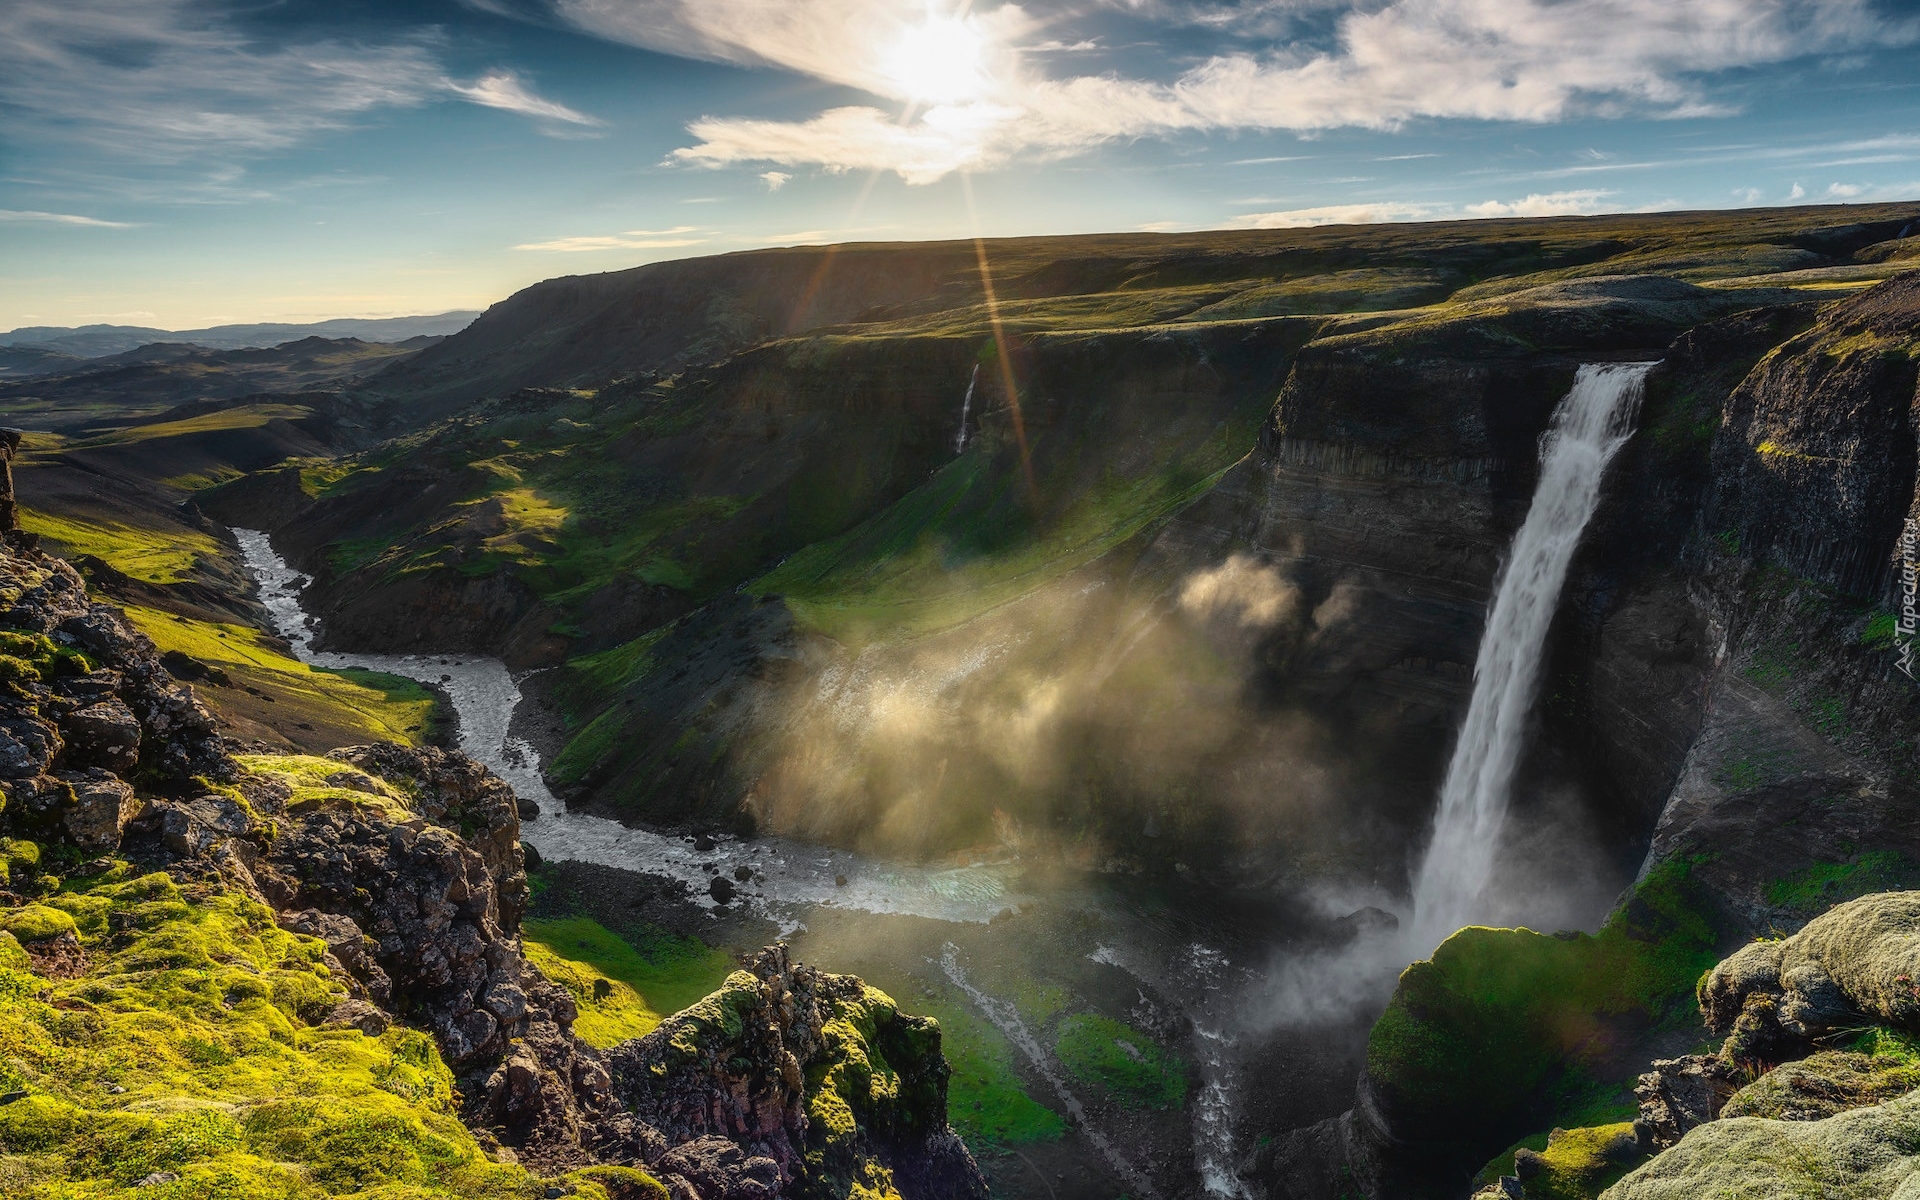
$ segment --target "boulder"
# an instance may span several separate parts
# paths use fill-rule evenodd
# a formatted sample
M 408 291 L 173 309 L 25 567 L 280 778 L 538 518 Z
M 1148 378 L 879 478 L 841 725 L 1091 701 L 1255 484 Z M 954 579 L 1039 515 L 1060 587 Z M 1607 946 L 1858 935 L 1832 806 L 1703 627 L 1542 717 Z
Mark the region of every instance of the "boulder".
M 1739 1196 L 1746 1200 L 1796 1200 L 1800 1197 L 1838 1195 L 1914 1200 L 1920 1196 L 1920 1092 L 1881 1105 L 1850 1110 L 1816 1121 L 1789 1121 L 1740 1116 L 1711 1122 L 1691 1130 L 1677 1145 L 1645 1163 L 1603 1193 L 1601 1200 L 1699 1200 L 1703 1197 Z
M 129 707 L 117 698 L 110 698 L 83 707 L 67 715 L 62 722 L 69 748 L 68 757 L 80 765 L 94 765 L 122 774 L 130 774 L 138 761 L 142 736 L 141 724 Z
M 1723 1107 L 1740 1087 L 1744 1075 L 1730 1063 L 1715 1056 L 1697 1055 L 1671 1060 L 1655 1061 L 1651 1070 L 1640 1077 L 1634 1091 L 1640 1102 L 1640 1115 L 1634 1126 L 1641 1139 L 1652 1147 L 1663 1149 L 1677 1144 L 1688 1131 L 1718 1118 Z
M 108 853 L 118 848 L 127 825 L 139 811 L 142 803 L 129 785 L 115 775 L 105 770 L 93 769 L 67 773 L 60 778 L 70 787 L 73 798 L 63 817 L 63 827 L 75 846 L 87 855 Z
M 1808 1042 L 1830 1031 L 1874 1023 L 1920 1031 L 1920 892 L 1888 892 L 1870 895 L 1835 906 L 1786 940 L 1752 943 L 1717 965 L 1700 987 L 1701 1008 L 1711 1030 L 1728 1038 L 1724 1054 L 1775 1061 L 1800 1056 Z

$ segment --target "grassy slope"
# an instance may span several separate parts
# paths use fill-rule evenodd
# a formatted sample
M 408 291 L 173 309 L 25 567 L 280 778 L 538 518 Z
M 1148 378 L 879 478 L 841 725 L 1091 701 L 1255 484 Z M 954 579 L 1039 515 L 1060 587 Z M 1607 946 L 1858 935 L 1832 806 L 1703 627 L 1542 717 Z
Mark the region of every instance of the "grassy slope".
M 526 955 L 549 977 L 572 992 L 580 1013 L 575 1030 L 592 1045 L 604 1047 L 650 1032 L 665 1016 L 690 1006 L 716 989 L 734 968 L 729 955 L 693 940 L 662 933 L 637 947 L 588 917 L 575 915 L 526 920 L 522 928 Z
M 177 650 L 223 671 L 230 684 L 200 681 L 199 696 L 241 737 L 287 748 L 318 750 L 377 740 L 417 743 L 436 736 L 445 719 L 433 694 L 413 681 L 368 672 L 315 670 L 295 660 L 240 617 L 248 612 L 238 594 L 243 582 L 235 550 L 183 514 L 177 507 L 197 487 L 236 475 L 285 448 L 282 425 L 311 411 L 298 405 L 255 403 L 167 420 L 139 421 L 73 441 L 45 433 L 28 437 L 18 478 L 22 528 L 40 535 L 48 551 L 73 557 L 89 556 L 145 588 L 121 598 L 130 616 L 162 651 Z M 92 471 L 73 468 L 67 457 L 77 453 L 114 454 L 110 486 Z
M 289 734 L 289 740 L 317 746 L 330 741 L 335 746 L 370 741 L 425 742 L 441 730 L 440 700 L 416 681 L 369 671 L 316 669 L 277 649 L 260 631 L 248 625 L 200 620 L 151 608 L 127 606 L 128 617 L 164 651 L 177 650 L 225 672 L 232 682 L 227 686 L 200 684 L 195 691 L 219 715 Z

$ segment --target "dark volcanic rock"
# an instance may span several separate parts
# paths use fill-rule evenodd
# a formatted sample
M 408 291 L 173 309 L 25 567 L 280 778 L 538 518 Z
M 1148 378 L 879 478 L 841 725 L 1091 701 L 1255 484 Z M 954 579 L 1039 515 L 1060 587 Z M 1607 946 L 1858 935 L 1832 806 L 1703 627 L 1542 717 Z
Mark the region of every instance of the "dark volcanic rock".
M 679 1145 L 699 1145 L 681 1158 L 691 1172 L 725 1180 L 725 1196 L 767 1195 L 764 1163 L 778 1171 L 773 1185 L 804 1195 L 845 1194 L 848 1185 L 874 1186 L 876 1166 L 888 1171 L 904 1196 L 985 1199 L 985 1179 L 945 1121 L 948 1068 L 939 1051 L 939 1029 L 932 1021 L 901 1014 L 885 996 L 852 977 L 830 975 L 792 962 L 783 945 L 760 952 L 747 971 L 733 973 L 720 991 L 608 1054 L 616 1089 L 635 1114 Z M 870 1061 L 888 1062 L 896 1078 L 885 1097 L 863 1082 Z M 715 1137 L 740 1144 L 742 1154 L 713 1153 Z M 699 1189 L 701 1178 L 682 1175 Z

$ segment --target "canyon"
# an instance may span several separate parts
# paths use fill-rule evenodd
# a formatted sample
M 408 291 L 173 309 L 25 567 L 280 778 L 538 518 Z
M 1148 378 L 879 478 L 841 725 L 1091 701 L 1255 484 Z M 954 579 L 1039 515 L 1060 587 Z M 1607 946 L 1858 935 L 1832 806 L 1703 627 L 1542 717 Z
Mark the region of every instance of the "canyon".
M 537 1168 L 602 1169 L 538 1149 L 557 1135 L 605 1159 L 647 1164 L 712 1134 L 677 1097 L 717 1076 L 649 1091 L 664 1037 L 602 1051 L 573 1040 L 564 998 L 508 952 L 520 917 L 660 930 L 748 957 L 712 1001 L 820 1078 L 844 1078 L 832 1045 L 781 1006 L 835 1008 L 898 1068 L 898 1093 L 837 1126 L 776 1069 L 739 1082 L 772 1124 L 715 1178 L 835 1179 L 880 1163 L 901 1194 L 1388 1196 L 1692 1195 L 1727 1160 L 1686 1149 L 1729 1137 L 1897 1139 L 1844 1106 L 1777 1134 L 1778 1102 L 1714 1082 L 1720 1061 L 1820 1077 L 1831 1029 L 1878 1030 L 1847 1071 L 1894 1073 L 1909 1026 L 1819 923 L 1907 920 L 1884 896 L 1920 884 L 1920 693 L 1898 666 L 1901 533 L 1916 520 L 1920 257 L 1912 204 L 1334 229 L 764 250 L 549 281 L 506 299 L 450 337 L 284 393 L 219 396 L 28 436 L 17 467 L 24 522 L 134 616 L 246 754 L 328 752 L 418 804 L 422 759 L 340 749 L 382 704 L 454 705 L 492 816 L 355 816 L 248 795 L 244 823 L 157 793 L 128 844 L 181 879 L 223 845 L 250 868 L 260 818 L 284 823 L 253 889 L 297 934 L 380 920 L 385 884 L 267 881 L 308 838 L 365 843 L 420 820 L 472 845 L 498 895 L 469 914 L 486 963 L 544 1013 L 519 1085 L 495 1008 L 428 997 L 424 1020 L 475 1123 Z M 1563 396 L 1633 363 L 1645 387 L 1539 629 L 1537 700 L 1511 713 L 1511 814 L 1460 847 L 1489 882 L 1417 948 L 1401 949 L 1501 576 L 1542 480 L 1544 435 Z M 1793 934 L 1834 985 L 1746 961 L 1755 938 Z M 9 382 L 18 421 L 89 396 Z M 827 1170 L 805 1166 L 817 1125 L 860 1147 Z M 512 1105 L 537 1091 L 572 1124 L 562 1137 Z M 937 1014 L 956 1076 L 912 1015 L 921 999 Z M 420 715 L 391 719 L 397 741 L 429 740 Z M 486 733 L 462 699 L 485 671 Z M 697 1005 L 660 1028 L 711 1030 Z M 423 986 L 382 961 L 391 996 Z M 546 863 L 515 870 L 522 840 Z

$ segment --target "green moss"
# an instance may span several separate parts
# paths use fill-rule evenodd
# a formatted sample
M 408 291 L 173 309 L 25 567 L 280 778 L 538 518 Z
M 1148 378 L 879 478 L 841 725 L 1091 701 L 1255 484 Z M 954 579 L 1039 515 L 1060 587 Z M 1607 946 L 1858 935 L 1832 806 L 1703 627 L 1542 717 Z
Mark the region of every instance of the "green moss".
M 1187 1068 L 1179 1058 L 1162 1050 L 1153 1039 L 1126 1025 L 1101 1015 L 1084 1013 L 1071 1016 L 1060 1022 L 1055 1049 L 1059 1060 L 1078 1078 L 1101 1087 L 1125 1108 L 1178 1109 L 1184 1105 L 1187 1089 Z
M 489 1163 L 456 1115 L 452 1077 L 427 1035 L 398 1027 L 375 1039 L 355 1030 L 319 1026 L 345 992 L 322 965 L 323 943 L 281 931 L 263 904 L 204 884 L 186 891 L 163 875 L 134 876 L 124 865 L 69 887 L 59 898 L 89 915 L 78 924 L 93 967 L 79 979 L 49 980 L 0 964 L 0 1085 L 29 1095 L 0 1109 L 0 1174 L 11 1197 L 58 1200 L 114 1194 L 155 1172 L 175 1173 L 178 1181 L 141 1189 L 143 1200 L 322 1196 L 361 1193 L 428 1198 L 527 1196 L 534 1182 L 519 1168 Z
M 87 673 L 93 669 L 93 662 L 83 653 L 60 645 L 44 635 L 0 630 L 0 687 L 17 696 L 29 697 L 28 685 L 49 682 L 60 677 Z
M 581 1013 L 576 1029 L 591 1045 L 606 1046 L 651 1031 L 666 1015 L 699 1003 L 727 979 L 733 969 L 729 955 L 690 938 L 677 937 L 660 930 L 630 942 L 585 916 L 525 920 L 521 934 L 529 956 L 548 976 L 574 994 Z M 606 980 L 608 987 L 604 995 L 596 993 L 595 981 Z
M 1920 866 L 1897 851 L 1867 851 L 1840 863 L 1816 863 L 1789 876 L 1769 882 L 1766 887 L 1768 903 L 1806 916 L 1813 916 L 1838 903 L 1871 893 L 1905 888 L 1920 880 Z
M 373 808 L 396 820 L 406 820 L 415 815 L 405 794 L 397 788 L 346 763 L 325 757 L 299 755 L 243 754 L 234 758 L 245 770 L 277 780 L 292 790 L 285 804 L 293 812 L 334 805 L 362 806 Z
M 1689 879 L 1693 861 L 1671 859 L 1650 873 L 1596 935 L 1547 936 L 1522 929 L 1466 928 L 1451 936 L 1430 959 L 1407 967 L 1388 1008 L 1370 1033 L 1367 1070 L 1374 1087 L 1423 1128 L 1446 1131 L 1468 1166 L 1485 1160 L 1524 1131 L 1549 1123 L 1584 1124 L 1578 1117 L 1632 1100 L 1611 1049 L 1621 1040 L 1656 1027 L 1698 1028 L 1693 986 L 1717 960 L 1715 931 L 1698 909 Z
M 586 1200 L 668 1200 L 669 1194 L 665 1186 L 643 1171 L 629 1167 L 605 1165 L 570 1172 L 563 1178 L 578 1189 L 575 1194 Z
M 1894 649 L 1897 643 L 1897 636 L 1899 625 L 1896 614 L 1889 612 L 1877 612 L 1870 617 L 1862 631 L 1859 640 L 1861 645 L 1870 650 L 1885 651 Z
M 21 943 L 30 943 L 48 940 L 69 932 L 77 932 L 73 918 L 66 912 L 40 904 L 31 904 L 16 909 L 0 910 L 0 929 L 10 934 Z

